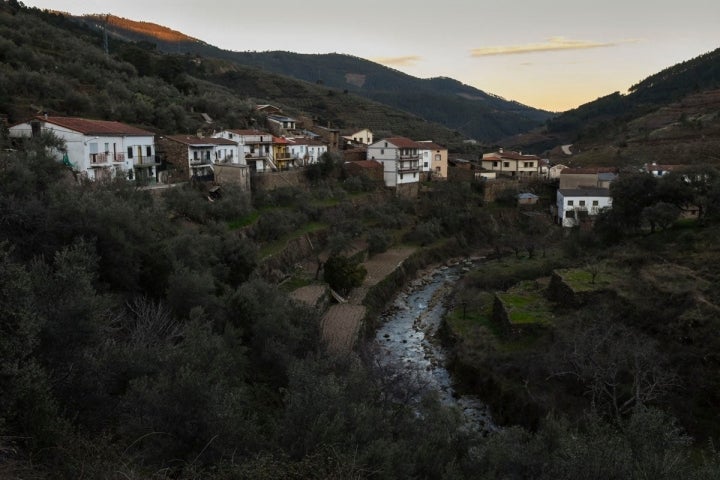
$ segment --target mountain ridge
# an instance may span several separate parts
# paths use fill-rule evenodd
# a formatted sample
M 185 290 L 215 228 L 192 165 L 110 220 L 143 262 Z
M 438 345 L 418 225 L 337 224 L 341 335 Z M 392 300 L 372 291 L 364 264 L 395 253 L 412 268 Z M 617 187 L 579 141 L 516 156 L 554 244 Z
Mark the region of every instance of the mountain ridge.
M 140 42 L 154 43 L 158 50 L 169 53 L 193 54 L 226 60 L 328 87 L 350 92 L 444 125 L 471 138 L 489 142 L 528 130 L 541 124 L 555 114 L 487 93 L 448 77 L 418 78 L 360 57 L 342 53 L 304 54 L 285 51 L 233 51 L 220 48 L 160 25 L 108 15 L 106 23 L 102 21 L 102 15 L 72 17 L 97 29 L 106 28 L 109 35 Z M 173 32 L 173 37 L 168 37 L 168 31 Z

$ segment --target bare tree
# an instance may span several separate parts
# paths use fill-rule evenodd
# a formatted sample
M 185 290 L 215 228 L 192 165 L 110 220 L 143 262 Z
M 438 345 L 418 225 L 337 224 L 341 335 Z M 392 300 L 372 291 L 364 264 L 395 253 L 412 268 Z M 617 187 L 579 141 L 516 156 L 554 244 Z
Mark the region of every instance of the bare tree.
M 680 383 L 677 375 L 664 367 L 663 359 L 653 340 L 642 336 L 622 324 L 597 321 L 590 325 L 585 322 L 578 322 L 575 327 L 561 343 L 560 363 L 552 376 L 569 376 L 574 377 L 584 384 L 593 408 L 609 413 L 618 419 L 631 412 L 634 407 L 648 404 L 660 399 L 672 388 Z

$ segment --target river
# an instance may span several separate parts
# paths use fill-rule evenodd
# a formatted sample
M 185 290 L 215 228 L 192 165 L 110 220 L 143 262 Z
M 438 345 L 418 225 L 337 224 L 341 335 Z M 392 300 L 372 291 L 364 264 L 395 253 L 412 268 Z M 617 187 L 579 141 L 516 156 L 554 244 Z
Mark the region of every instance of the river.
M 455 390 L 450 372 L 446 368 L 446 354 L 439 341 L 437 334 L 446 310 L 447 298 L 453 284 L 467 271 L 476 267 L 481 258 L 463 260 L 455 265 L 436 268 L 410 283 L 394 300 L 382 315 L 374 340 L 378 351 L 377 362 L 390 372 L 391 377 L 400 377 L 417 391 L 416 400 L 426 393 L 437 393 L 443 404 L 458 407 L 464 414 L 468 427 L 484 432 L 496 430 L 487 406 L 475 396 L 459 395 Z

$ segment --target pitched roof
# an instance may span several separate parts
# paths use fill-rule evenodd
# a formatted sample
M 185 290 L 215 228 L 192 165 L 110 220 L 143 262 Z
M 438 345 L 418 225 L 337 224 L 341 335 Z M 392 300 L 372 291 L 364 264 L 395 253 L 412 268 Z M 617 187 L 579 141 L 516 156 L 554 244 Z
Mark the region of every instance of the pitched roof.
M 359 160 L 357 161 L 349 161 L 344 163 L 349 164 L 356 165 L 359 167 L 368 169 L 373 168 L 377 169 L 378 168 L 383 168 L 381 163 L 375 160 Z
M 501 151 L 483 154 L 483 160 L 503 159 L 516 160 L 540 160 L 540 158 L 535 155 L 529 155 L 520 153 L 522 152 L 508 151 Z
M 144 136 L 154 136 L 153 132 L 148 131 L 119 122 L 113 121 L 85 119 L 86 118 L 50 116 L 48 117 L 39 116 L 35 118 L 41 121 L 59 126 L 88 135 L 121 135 Z
M 288 139 L 291 144 L 299 145 L 314 146 L 326 146 L 326 144 L 319 140 L 312 138 L 298 137 Z
M 209 137 L 201 137 L 186 135 L 169 135 L 164 138 L 188 145 L 195 146 L 206 145 L 210 146 L 219 145 L 230 145 L 237 146 L 237 142 L 228 139 Z
M 418 149 L 429 150 L 447 150 L 447 148 L 431 141 L 421 141 L 417 142 L 419 145 Z
M 527 192 L 525 193 L 520 193 L 517 195 L 519 199 L 539 199 L 539 196 L 532 193 Z
M 571 189 L 559 189 L 558 192 L 564 196 L 562 197 L 610 197 L 609 189 L 603 188 L 575 188 Z
M 417 142 L 408 138 L 404 137 L 390 137 L 385 140 L 391 143 L 399 148 L 421 148 L 422 146 Z
M 568 168 L 562 169 L 560 173 L 561 175 L 574 174 L 589 174 L 612 173 L 617 173 L 617 168 L 613 167 L 585 167 L 583 168 Z
M 267 132 L 256 129 L 231 129 L 227 131 L 238 135 L 257 135 L 270 136 L 271 134 Z

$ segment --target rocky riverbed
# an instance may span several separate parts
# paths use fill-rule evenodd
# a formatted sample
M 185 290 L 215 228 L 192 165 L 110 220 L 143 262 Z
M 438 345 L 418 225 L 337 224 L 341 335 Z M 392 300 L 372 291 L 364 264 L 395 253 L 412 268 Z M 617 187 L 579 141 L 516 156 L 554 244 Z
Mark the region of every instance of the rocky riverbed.
M 377 360 L 394 380 L 400 380 L 414 391 L 414 400 L 419 400 L 424 394 L 436 393 L 443 404 L 457 407 L 464 413 L 469 428 L 488 432 L 496 429 L 487 407 L 477 397 L 458 394 L 454 388 L 451 374 L 446 368 L 446 354 L 437 337 L 447 306 L 447 299 L 453 284 L 465 272 L 475 267 L 483 259 L 479 257 L 428 270 L 402 290 L 382 315 L 373 341 L 378 349 Z

